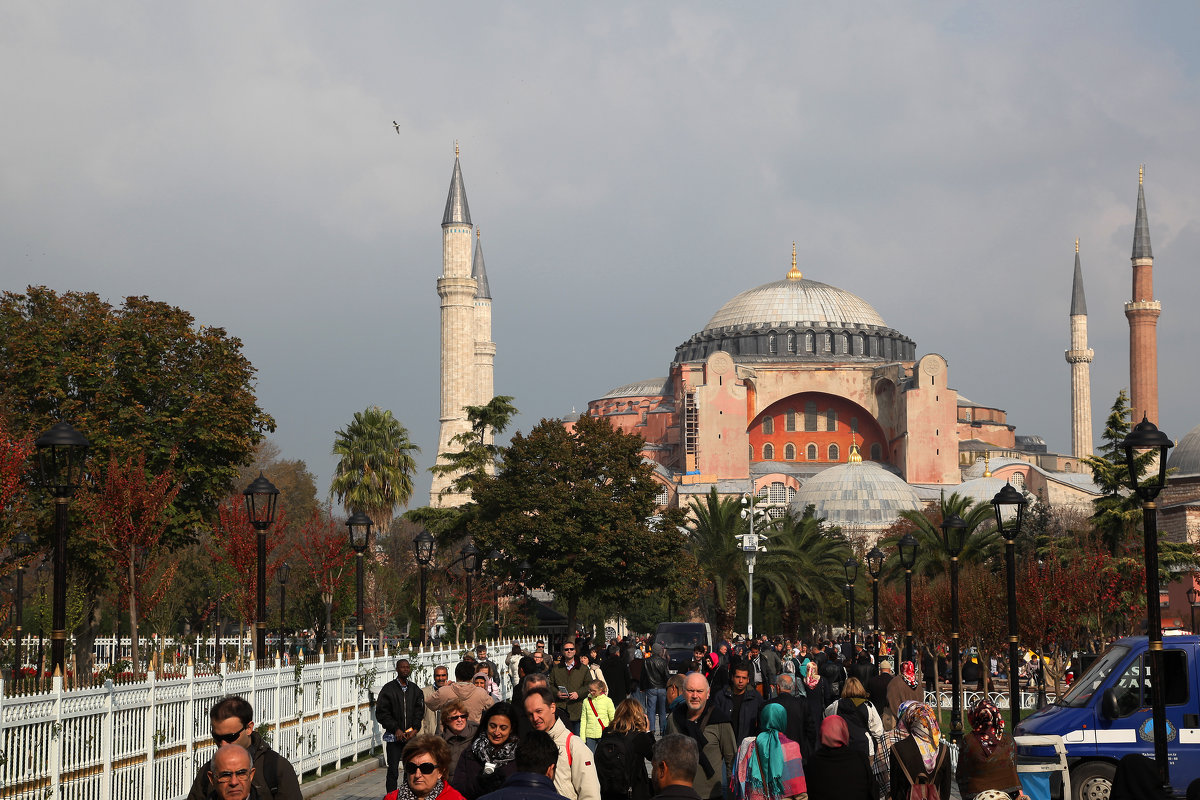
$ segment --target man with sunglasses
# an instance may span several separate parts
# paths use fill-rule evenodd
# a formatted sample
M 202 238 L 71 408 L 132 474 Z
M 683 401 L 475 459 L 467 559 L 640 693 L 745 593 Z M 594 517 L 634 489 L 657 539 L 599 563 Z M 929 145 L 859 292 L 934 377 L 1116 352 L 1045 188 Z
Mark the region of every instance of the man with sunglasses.
M 218 751 L 236 746 L 249 752 L 254 773 L 252 777 L 253 792 L 249 796 L 264 800 L 302 800 L 302 794 L 294 768 L 284 757 L 273 751 L 254 728 L 252 705 L 243 698 L 231 695 L 219 700 L 210 711 L 211 734 Z M 216 759 L 201 766 L 186 800 L 206 800 L 213 783 L 209 776 Z
M 578 660 L 576 641 L 569 640 L 562 647 L 562 663 L 552 667 L 548 679 L 549 685 L 557 691 L 557 704 L 566 708 L 569 720 L 567 724 L 569 730 L 578 737 L 584 701 L 588 694 L 587 685 L 591 680 L 588 669 L 583 667 Z

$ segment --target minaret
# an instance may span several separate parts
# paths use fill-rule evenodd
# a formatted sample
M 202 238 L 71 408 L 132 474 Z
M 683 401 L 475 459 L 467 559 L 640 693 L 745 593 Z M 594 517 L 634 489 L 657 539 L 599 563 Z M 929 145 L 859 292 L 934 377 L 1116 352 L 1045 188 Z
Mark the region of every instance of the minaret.
M 1092 420 L 1090 394 L 1090 365 L 1094 357 L 1094 351 L 1088 347 L 1087 334 L 1087 314 L 1079 252 L 1079 240 L 1076 238 L 1074 272 L 1070 310 L 1070 349 L 1065 352 L 1066 361 L 1071 365 L 1071 387 L 1072 455 L 1077 458 L 1085 458 L 1093 455 L 1092 434 Z
M 491 338 L 492 320 L 492 303 L 480 238 L 480 229 L 476 227 L 476 242 L 472 265 L 472 276 L 477 286 L 474 301 L 474 364 L 475 380 L 474 405 L 485 405 L 493 399 L 493 375 L 496 346 Z
M 478 287 L 471 273 L 472 224 L 460 167 L 458 142 L 454 147 L 456 156 L 442 224 L 443 238 L 443 272 L 436 285 L 441 301 L 441 321 L 440 430 L 437 449 L 438 455 L 456 448 L 450 441 L 457 435 L 470 429 L 464 407 L 476 403 L 476 374 L 474 358 L 475 326 L 475 299 Z M 467 501 L 468 495 L 448 491 L 453 475 L 435 475 L 432 483 L 430 504 L 435 507 L 448 507 L 461 505 Z
M 1130 384 L 1131 418 L 1133 424 L 1140 422 L 1143 416 L 1153 423 L 1158 424 L 1157 347 L 1156 332 L 1157 320 L 1161 313 L 1161 303 L 1154 299 L 1152 274 L 1153 262 L 1143 185 L 1144 165 L 1139 171 L 1139 185 L 1132 255 L 1132 298 L 1124 307 L 1130 330 Z

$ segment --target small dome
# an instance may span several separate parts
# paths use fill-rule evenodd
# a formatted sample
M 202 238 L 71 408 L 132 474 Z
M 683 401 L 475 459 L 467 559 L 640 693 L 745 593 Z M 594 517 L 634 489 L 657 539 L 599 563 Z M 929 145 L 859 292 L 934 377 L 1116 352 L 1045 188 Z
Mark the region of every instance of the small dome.
M 791 506 L 796 513 L 801 513 L 809 503 L 814 506 L 816 515 L 825 518 L 829 524 L 851 529 L 878 532 L 894 523 L 902 511 L 921 509 L 923 504 L 917 492 L 902 479 L 876 462 L 864 461 L 844 464 L 826 469 L 806 481 L 794 497 Z
M 780 325 L 805 322 L 844 327 L 865 326 L 887 327 L 879 313 L 866 301 L 851 293 L 826 284 L 805 279 L 787 279 L 762 285 L 738 294 L 713 315 L 705 327 L 705 331 L 744 325 Z
M 1176 471 L 1169 477 L 1183 477 L 1200 475 L 1200 424 L 1186 434 L 1173 449 L 1168 457 L 1167 466 Z
M 614 388 L 602 396 L 599 400 L 627 397 L 651 397 L 664 396 L 668 394 L 668 378 L 653 378 L 639 381 Z
M 991 502 L 995 496 L 1008 482 L 1003 479 L 991 476 L 974 478 L 961 483 L 954 491 L 961 497 L 969 498 L 975 502 Z

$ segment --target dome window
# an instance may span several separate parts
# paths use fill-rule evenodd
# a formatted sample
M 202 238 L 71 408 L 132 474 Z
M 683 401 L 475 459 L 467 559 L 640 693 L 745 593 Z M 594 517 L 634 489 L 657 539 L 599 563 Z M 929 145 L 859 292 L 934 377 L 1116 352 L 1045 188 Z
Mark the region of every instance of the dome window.
M 776 334 L 770 333 L 768 336 L 768 352 L 771 356 L 777 354 L 777 347 Z
M 789 442 L 785 447 L 784 452 L 784 460 L 791 461 L 795 460 L 795 446 Z
M 790 355 L 796 352 L 795 332 L 788 332 L 787 337 L 787 351 Z
M 844 354 L 850 354 L 850 338 L 848 333 L 843 332 L 840 336 L 839 351 Z
M 813 353 L 815 349 L 815 337 L 814 332 L 810 331 L 805 333 L 805 351 L 809 353 Z
M 823 350 L 826 352 L 832 352 L 833 348 L 833 341 L 831 332 L 825 331 L 823 338 Z
M 774 460 L 774 449 L 772 444 L 768 443 L 763 445 L 763 460 L 768 461 Z

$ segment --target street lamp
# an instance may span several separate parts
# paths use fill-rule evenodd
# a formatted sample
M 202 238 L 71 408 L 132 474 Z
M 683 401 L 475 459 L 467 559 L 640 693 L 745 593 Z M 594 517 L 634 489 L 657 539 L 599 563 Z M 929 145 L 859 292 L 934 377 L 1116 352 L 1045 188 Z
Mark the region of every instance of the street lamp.
M 749 533 L 741 536 L 742 542 L 742 549 L 746 560 L 748 576 L 748 600 L 747 639 L 753 639 L 753 607 L 754 599 L 753 582 L 760 537 L 754 533 L 754 518 L 756 510 L 754 506 L 755 497 L 750 492 L 743 495 L 742 502 L 744 507 L 741 513 L 742 517 L 748 519 L 749 525 Z
M 266 627 L 266 531 L 274 521 L 279 491 L 261 472 L 259 476 L 251 482 L 243 492 L 250 523 L 257 533 L 256 620 L 256 654 L 255 659 L 260 665 L 265 663 L 267 658 Z
M 285 561 L 279 567 L 277 572 L 280 594 L 280 649 L 286 653 L 285 632 L 285 617 L 286 587 L 290 574 L 290 566 L 289 562 Z
M 1016 601 L 1016 581 L 1015 542 L 1021 531 L 1028 502 L 1009 482 L 991 500 L 998 529 L 1005 539 L 1007 604 L 1009 636 L 1009 668 L 1010 720 L 1014 728 L 1020 719 L 1020 687 L 1015 678 L 1019 664 L 1018 627 Z
M 434 540 L 427 530 L 423 528 L 415 535 L 413 542 L 416 560 L 419 567 L 420 583 L 420 604 L 419 609 L 421 620 L 420 624 L 421 644 L 428 646 L 426 593 L 427 585 L 427 570 L 433 559 L 435 546 Z
M 481 552 L 469 541 L 460 549 L 460 558 L 466 577 L 467 596 L 466 601 L 466 623 L 469 638 L 474 639 L 474 629 L 472 625 L 473 597 L 473 578 L 482 566 Z
M 88 440 L 66 421 L 60 421 L 34 441 L 38 456 L 39 471 L 43 485 L 50 490 L 55 499 L 55 514 L 53 572 L 53 605 L 51 643 L 51 674 L 65 675 L 66 547 L 68 532 L 68 507 L 70 499 L 83 482 L 83 468 L 89 446 Z
M 950 558 L 951 608 L 951 639 L 952 697 L 951 740 L 956 746 L 961 744 L 963 729 L 961 714 L 962 688 L 961 686 L 959 632 L 958 560 L 963 547 L 967 524 L 958 516 L 953 514 L 944 519 L 941 525 L 945 549 Z
M 1188 589 L 1186 593 L 1189 603 L 1191 619 L 1190 630 L 1194 635 L 1196 633 L 1195 620 L 1195 609 L 1198 597 L 1198 593 L 1194 586 L 1192 588 Z
M 855 642 L 855 635 L 854 631 L 855 625 L 854 591 L 858 568 L 858 561 L 852 557 L 846 560 L 843 565 L 848 588 L 847 596 L 848 604 L 850 643 L 851 652 L 852 654 Z
M 910 532 L 906 532 L 897 545 L 901 562 L 905 572 L 905 629 L 904 660 L 915 661 L 912 642 L 913 633 L 912 608 L 912 569 L 915 563 L 919 542 Z
M 1174 445 L 1169 438 L 1144 416 L 1123 441 L 1130 488 L 1142 502 L 1149 650 L 1151 665 L 1151 685 L 1152 711 L 1155 757 L 1160 779 L 1164 787 L 1169 785 L 1169 773 L 1163 688 L 1161 612 L 1159 597 L 1158 553 L 1156 524 L 1157 508 L 1155 501 L 1165 484 L 1167 464 L 1167 450 Z M 1149 453 L 1157 459 L 1157 474 L 1148 480 L 1140 479 L 1137 461 Z
M 42 677 L 44 649 L 44 614 L 38 613 L 38 649 L 35 663 L 37 678 Z M 45 585 L 45 575 L 47 571 L 47 565 L 44 557 L 35 570 L 35 582 L 40 593 L 41 604 L 44 609 L 46 596 Z
M 498 550 L 494 549 L 489 552 L 487 560 L 491 566 L 491 570 L 493 577 L 493 636 L 498 637 L 500 629 L 499 622 L 498 591 L 500 580 L 502 575 L 501 571 L 503 567 L 502 562 L 503 555 Z
M 876 664 L 878 664 L 879 657 L 879 579 L 882 572 L 885 555 L 876 544 L 867 554 L 866 559 L 869 573 L 872 580 L 873 622 L 873 647 Z
M 10 543 L 12 554 L 16 561 L 15 612 L 13 681 L 19 680 L 22 668 L 23 620 L 23 576 L 25 567 L 24 560 L 33 550 L 33 541 L 27 532 L 21 531 L 14 536 Z
M 356 555 L 356 640 L 359 657 L 363 653 L 365 641 L 364 624 L 364 553 L 369 543 L 372 521 L 362 510 L 355 510 L 348 519 L 346 523 L 349 530 L 349 542 Z

